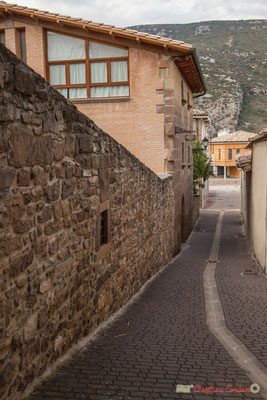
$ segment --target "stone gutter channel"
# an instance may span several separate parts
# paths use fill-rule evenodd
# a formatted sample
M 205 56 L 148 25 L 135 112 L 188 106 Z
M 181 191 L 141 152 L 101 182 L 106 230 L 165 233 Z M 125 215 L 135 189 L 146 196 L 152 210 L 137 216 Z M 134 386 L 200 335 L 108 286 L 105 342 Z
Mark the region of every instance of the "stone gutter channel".
M 206 318 L 208 328 L 222 345 L 234 360 L 246 373 L 253 384 L 253 390 L 258 390 L 260 385 L 260 395 L 267 400 L 267 369 L 242 342 L 229 330 L 225 322 L 224 314 L 217 287 L 215 277 L 215 273 L 219 249 L 220 243 L 222 223 L 224 211 L 220 211 L 217 224 L 211 251 L 210 258 L 207 263 L 203 275 L 203 280 L 205 300 Z

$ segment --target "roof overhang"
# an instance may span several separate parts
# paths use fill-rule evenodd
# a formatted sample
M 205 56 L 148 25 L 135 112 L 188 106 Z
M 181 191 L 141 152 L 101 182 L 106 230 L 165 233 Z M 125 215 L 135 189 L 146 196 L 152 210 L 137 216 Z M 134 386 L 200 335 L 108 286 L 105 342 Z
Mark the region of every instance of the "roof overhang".
M 14 4 L 9 4 L 0 0 L 0 18 L 3 19 L 7 17 L 17 19 L 26 23 L 30 19 L 31 23 L 40 25 L 49 29 L 60 30 L 64 29 L 67 33 L 76 32 L 85 37 L 97 38 L 100 34 L 101 39 L 109 41 L 115 38 L 118 44 L 136 47 L 156 52 L 173 57 L 177 66 L 187 83 L 195 97 L 206 94 L 206 89 L 203 76 L 195 48 L 190 44 L 172 39 L 124 28 L 117 27 L 80 18 L 75 18 L 71 17 Z
M 221 141 L 213 142 L 211 139 L 211 144 L 216 144 L 214 145 L 219 144 L 245 144 L 248 142 L 246 141 Z
M 176 64 L 179 70 L 185 79 L 187 83 L 191 89 L 194 97 L 200 97 L 206 93 L 206 88 L 204 79 L 197 55 L 196 49 L 193 46 L 185 55 L 181 55 L 174 57 L 174 61 Z
M 252 148 L 255 143 L 262 141 L 266 141 L 267 139 L 267 129 L 265 129 L 267 128 L 263 129 L 257 137 L 251 139 L 246 146 L 246 148 Z
M 201 120 L 207 125 L 211 125 L 211 120 L 208 114 L 203 112 L 203 114 L 198 113 L 194 113 L 194 110 L 193 113 L 193 119 L 196 120 Z
M 252 155 L 251 151 L 246 151 L 248 152 L 241 153 L 237 155 L 236 156 L 234 159 L 235 165 L 236 163 L 237 168 L 242 169 L 244 170 L 242 171 L 249 171 L 251 170 L 252 162 Z

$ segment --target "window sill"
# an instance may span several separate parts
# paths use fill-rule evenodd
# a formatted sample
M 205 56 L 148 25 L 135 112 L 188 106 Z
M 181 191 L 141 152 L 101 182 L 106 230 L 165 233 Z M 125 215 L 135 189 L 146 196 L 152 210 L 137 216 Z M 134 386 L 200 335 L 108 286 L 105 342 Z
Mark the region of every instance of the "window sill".
M 110 243 L 109 243 L 102 245 L 98 251 L 97 250 L 96 257 L 96 261 L 98 261 L 102 259 L 110 250 Z
M 99 98 L 81 99 L 68 99 L 71 101 L 75 104 L 79 104 L 96 103 L 103 103 L 124 102 L 128 102 L 130 101 L 130 97 L 115 97 L 117 98 L 111 97 L 113 98 Z

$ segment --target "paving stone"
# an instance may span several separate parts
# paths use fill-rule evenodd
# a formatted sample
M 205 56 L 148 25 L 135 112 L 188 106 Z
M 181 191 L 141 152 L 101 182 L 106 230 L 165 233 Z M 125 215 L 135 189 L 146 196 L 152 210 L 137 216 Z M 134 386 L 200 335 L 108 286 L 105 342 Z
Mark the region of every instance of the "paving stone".
M 73 399 L 104 400 L 189 399 L 200 400 L 204 399 L 227 400 L 256 398 L 250 393 L 202 393 L 192 392 L 188 394 L 174 392 L 177 384 L 198 384 L 204 387 L 214 386 L 226 388 L 227 385 L 249 387 L 252 383 L 245 373 L 233 360 L 223 347 L 206 327 L 206 319 L 203 286 L 203 272 L 209 255 L 219 213 L 205 211 L 199 221 L 196 231 L 192 234 L 188 243 L 189 247 L 162 272 L 124 313 L 97 336 L 87 347 L 60 370 L 57 375 L 46 382 L 39 390 L 40 395 L 33 394 L 30 400 L 52 400 L 47 393 L 54 391 L 56 400 L 62 394 L 71 395 Z M 222 244 L 217 278 L 222 280 L 220 290 L 223 295 L 230 298 L 226 300 L 226 308 L 230 322 L 238 320 L 242 324 L 241 328 L 235 325 L 242 339 L 246 334 L 257 334 L 266 341 L 256 341 L 260 346 L 254 348 L 264 355 L 264 346 L 267 342 L 266 338 L 259 332 L 246 326 L 245 312 L 241 312 L 242 318 L 237 316 L 236 310 L 240 311 L 250 294 L 246 289 L 246 299 L 242 290 L 234 295 L 227 288 L 227 282 L 233 278 L 235 263 L 226 247 L 238 255 L 233 233 L 231 240 L 225 239 L 227 232 L 239 232 L 241 221 L 230 216 L 223 221 Z M 231 289 L 236 292 L 240 291 L 240 283 L 230 282 Z M 256 316 L 257 326 L 263 328 L 260 319 Z M 240 269 L 244 260 L 242 255 L 241 261 L 236 262 Z M 230 307 L 231 301 L 236 301 L 237 305 Z M 258 305 L 258 297 L 253 304 Z M 229 260 L 230 266 L 225 266 Z M 261 399 L 260 393 L 256 399 Z
M 215 275 L 219 293 L 224 311 L 225 320 L 228 327 L 267 368 L 267 310 L 266 306 L 267 302 L 267 279 L 262 275 L 241 275 L 245 269 L 252 269 L 257 271 L 257 268 L 249 253 L 246 238 L 241 236 L 242 232 L 242 226 L 239 214 L 238 212 L 227 212 L 224 217 L 219 254 L 219 258 L 220 262 L 217 267 Z

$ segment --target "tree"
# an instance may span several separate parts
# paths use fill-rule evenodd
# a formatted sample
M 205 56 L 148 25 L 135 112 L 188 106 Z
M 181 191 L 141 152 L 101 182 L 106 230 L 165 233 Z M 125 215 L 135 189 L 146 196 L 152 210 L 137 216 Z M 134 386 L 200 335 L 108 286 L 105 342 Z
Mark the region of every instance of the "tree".
M 204 182 L 208 179 L 211 174 L 212 176 L 212 169 L 210 157 L 208 156 L 206 152 L 202 147 L 202 143 L 198 141 L 195 141 L 193 147 L 193 189 L 194 195 L 200 194 L 199 193 L 199 188 L 203 188 L 204 186 Z

